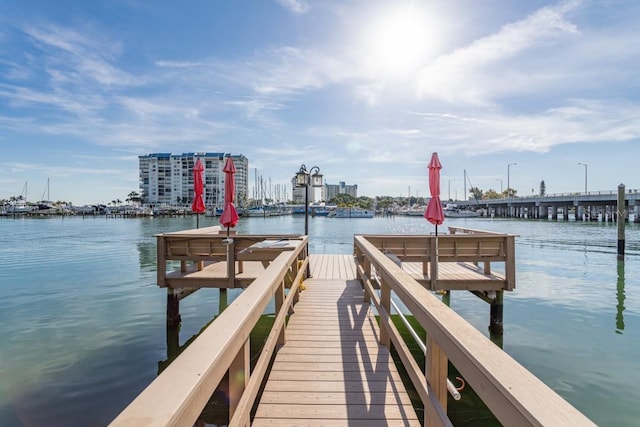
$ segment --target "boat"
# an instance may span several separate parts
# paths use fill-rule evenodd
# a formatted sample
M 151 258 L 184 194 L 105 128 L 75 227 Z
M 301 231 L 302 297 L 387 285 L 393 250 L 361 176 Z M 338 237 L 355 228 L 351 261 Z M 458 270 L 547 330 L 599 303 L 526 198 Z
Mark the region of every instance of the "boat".
M 356 208 L 352 207 L 353 208 L 338 208 L 331 211 L 328 215 L 328 217 L 343 218 L 374 218 L 374 210 L 368 210 L 360 208 Z
M 443 211 L 445 217 L 450 218 L 468 218 L 479 217 L 479 213 L 475 211 L 470 210 L 465 207 L 461 207 L 452 204 L 448 204 Z
M 300 206 L 293 206 L 291 209 L 291 214 L 294 215 L 303 215 L 305 214 L 305 210 L 304 205 Z
M 424 216 L 424 211 L 425 213 L 426 206 L 415 205 L 415 206 L 408 208 L 400 209 L 397 213 L 399 214 L 397 215 L 414 216 L 420 216 L 420 217 Z
M 329 216 L 333 210 L 337 209 L 337 206 L 333 205 L 327 205 L 323 203 L 319 203 L 321 204 L 314 204 L 310 205 L 310 212 L 311 216 Z

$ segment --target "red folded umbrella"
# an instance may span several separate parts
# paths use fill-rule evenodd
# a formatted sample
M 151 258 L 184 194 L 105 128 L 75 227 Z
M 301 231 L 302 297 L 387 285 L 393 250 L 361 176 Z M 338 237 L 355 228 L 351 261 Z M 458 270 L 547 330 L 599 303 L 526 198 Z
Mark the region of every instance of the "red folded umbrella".
M 219 221 L 223 226 L 227 228 L 227 235 L 229 231 L 229 227 L 235 227 L 239 219 L 239 216 L 234 205 L 235 187 L 235 177 L 236 169 L 231 157 L 227 157 L 223 171 L 225 175 L 224 209 Z
M 198 214 L 204 213 L 206 209 L 203 197 L 204 187 L 202 172 L 205 170 L 200 159 L 197 159 L 193 169 L 194 173 L 194 191 L 195 195 L 192 204 L 192 211 L 196 213 L 197 223 L 197 229 L 199 226 L 199 218 Z
M 442 208 L 440 197 L 440 170 L 442 167 L 436 152 L 432 154 L 431 160 L 428 166 L 429 174 L 429 185 L 431 198 L 424 214 L 425 219 L 436 226 L 436 236 L 437 234 L 437 226 L 444 222 L 444 214 Z

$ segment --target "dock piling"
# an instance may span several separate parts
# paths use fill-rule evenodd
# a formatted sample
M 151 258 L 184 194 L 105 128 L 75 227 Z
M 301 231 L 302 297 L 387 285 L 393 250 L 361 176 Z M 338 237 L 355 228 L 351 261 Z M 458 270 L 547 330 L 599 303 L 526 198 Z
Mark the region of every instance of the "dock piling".
M 625 187 L 623 183 L 618 186 L 617 213 L 617 228 L 618 232 L 617 251 L 617 260 L 624 260 L 625 246 L 625 221 L 626 217 L 625 200 Z
M 503 290 L 498 290 L 495 297 L 490 304 L 490 323 L 489 328 L 490 334 L 495 335 L 503 335 Z
M 179 325 L 181 321 L 181 317 L 179 311 L 179 297 L 175 292 L 173 288 L 167 288 L 167 327 L 174 327 Z

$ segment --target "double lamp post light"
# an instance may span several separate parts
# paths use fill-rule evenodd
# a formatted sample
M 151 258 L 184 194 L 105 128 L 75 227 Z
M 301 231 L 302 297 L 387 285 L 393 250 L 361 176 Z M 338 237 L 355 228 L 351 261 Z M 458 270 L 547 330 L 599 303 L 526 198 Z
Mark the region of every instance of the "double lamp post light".
M 302 164 L 299 170 L 296 174 L 296 187 L 303 187 L 305 190 L 305 235 L 308 235 L 308 229 L 309 187 L 315 188 L 323 186 L 323 177 L 318 166 L 314 166 L 307 171 L 306 165 Z

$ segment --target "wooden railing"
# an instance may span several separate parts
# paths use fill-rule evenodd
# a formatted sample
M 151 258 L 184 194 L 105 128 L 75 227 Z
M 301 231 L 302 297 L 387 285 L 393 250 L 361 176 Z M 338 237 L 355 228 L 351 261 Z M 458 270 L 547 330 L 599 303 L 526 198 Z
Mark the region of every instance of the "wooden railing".
M 503 425 L 523 426 L 528 425 L 570 426 L 589 425 L 593 423 L 438 299 L 414 279 L 380 249 L 392 247 L 397 251 L 402 247 L 407 251 L 397 256 L 418 256 L 414 253 L 418 248 L 434 250 L 428 238 L 417 239 L 403 246 L 401 236 L 391 236 L 387 239 L 381 236 L 354 236 L 354 248 L 359 278 L 363 284 L 366 296 L 375 306 L 380 316 L 380 344 L 394 346 L 425 408 L 425 426 L 447 426 L 451 424 L 447 416 L 447 371 L 449 359 Z M 427 358 L 424 370 L 418 365 L 391 319 L 391 294 L 398 298 L 426 331 Z M 454 250 L 447 257 L 457 257 Z M 379 282 L 379 292 L 375 287 Z M 462 260 L 468 255 L 461 255 Z
M 492 288 L 484 288 L 489 289 L 513 290 L 515 286 L 515 235 L 482 232 L 466 229 L 465 234 L 423 235 L 365 235 L 366 240 L 379 250 L 397 262 L 422 262 L 423 274 L 428 276 L 428 288 L 432 290 L 465 289 L 456 285 L 456 280 L 450 280 L 439 277 L 439 264 L 449 262 L 467 262 L 477 265 L 483 265 L 482 272 L 487 275 L 492 273 L 491 263 L 502 263 L 504 274 L 500 277 L 496 276 Z
M 180 261 L 180 271 L 184 273 L 190 270 L 201 270 L 206 263 L 223 261 L 227 262 L 227 275 L 226 280 L 222 280 L 215 286 L 227 288 L 244 287 L 248 284 L 244 282 L 236 283 L 236 273 L 242 273 L 242 261 L 238 261 L 238 253 L 258 242 L 268 239 L 303 239 L 299 234 L 283 235 L 238 235 L 234 233 L 227 238 L 227 234 L 216 226 L 205 229 L 197 229 L 178 232 L 161 234 L 157 236 L 157 284 L 161 287 L 168 287 L 168 281 L 167 262 Z M 303 256 L 307 257 L 307 251 L 305 244 Z
M 270 263 L 262 274 L 234 300 L 198 338 L 137 397 L 110 425 L 115 426 L 192 426 L 227 371 L 230 379 L 229 388 L 230 426 L 249 426 L 250 412 L 276 348 L 285 342 L 285 320 L 292 303 L 298 298 L 298 288 L 308 264 L 306 254 L 308 237 L 304 236 L 296 249 L 282 252 Z M 251 371 L 249 364 L 249 336 L 271 299 L 275 299 L 275 321 L 258 360 Z M 201 241 L 206 243 L 205 247 L 210 248 L 206 238 Z

